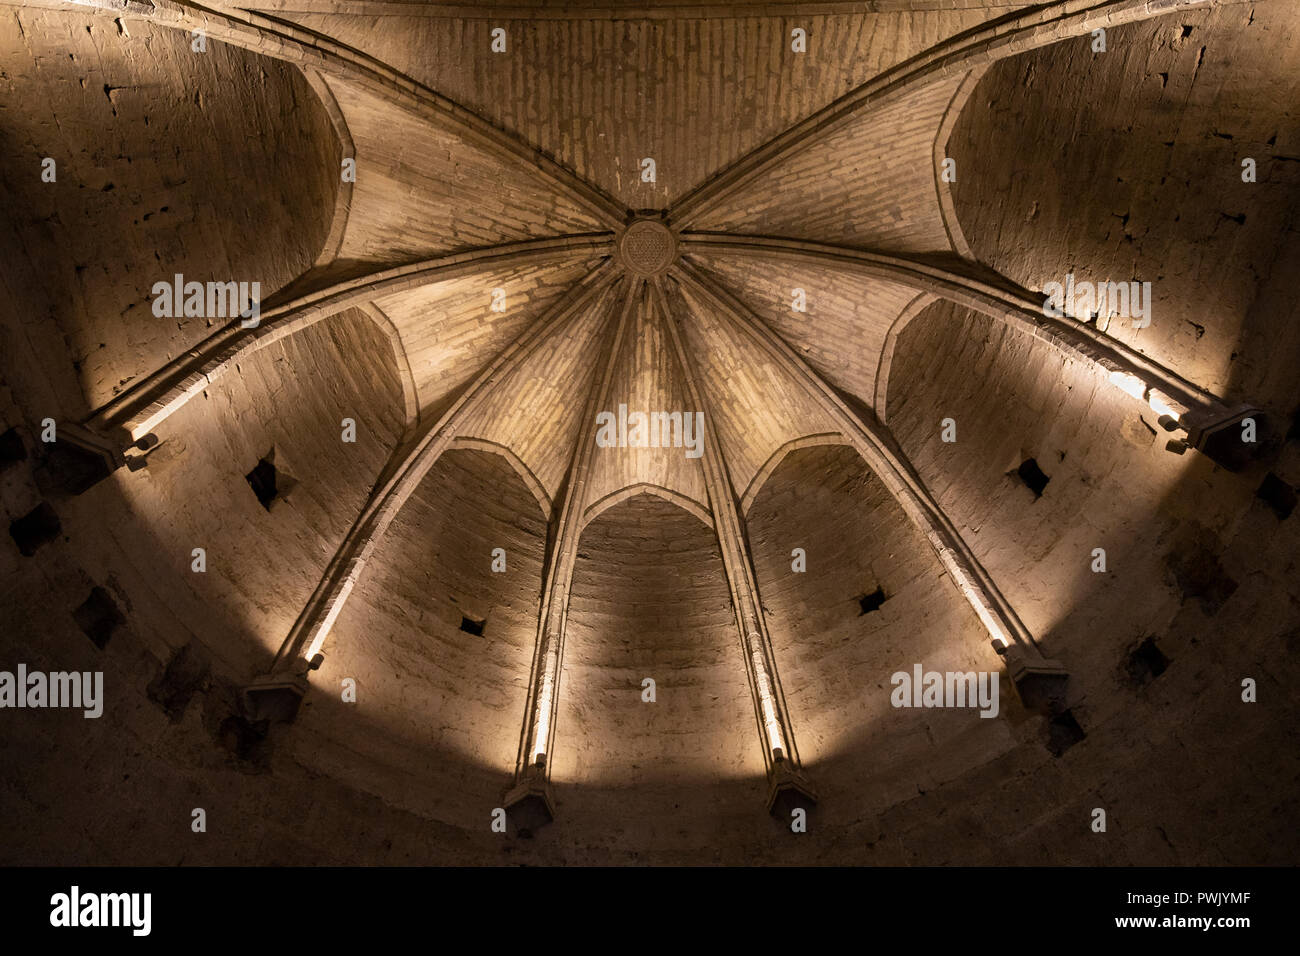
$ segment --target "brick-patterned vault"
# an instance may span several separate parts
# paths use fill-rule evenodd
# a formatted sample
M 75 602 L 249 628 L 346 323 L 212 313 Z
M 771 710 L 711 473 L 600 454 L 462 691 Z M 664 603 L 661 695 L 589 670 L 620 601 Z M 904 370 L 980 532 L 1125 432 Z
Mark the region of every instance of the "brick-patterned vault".
M 985 863 L 1297 863 L 1298 783 L 1300 384 L 1300 11 L 1291 0 L 888 0 L 814 3 L 266 0 L 249 8 L 156 0 L 0 0 L 0 412 L 0 497 L 5 509 L 0 671 L 103 672 L 102 716 L 38 706 L 0 708 L 0 858 L 9 863 Z M 932 672 L 999 688 L 995 703 L 903 692 L 899 683 Z

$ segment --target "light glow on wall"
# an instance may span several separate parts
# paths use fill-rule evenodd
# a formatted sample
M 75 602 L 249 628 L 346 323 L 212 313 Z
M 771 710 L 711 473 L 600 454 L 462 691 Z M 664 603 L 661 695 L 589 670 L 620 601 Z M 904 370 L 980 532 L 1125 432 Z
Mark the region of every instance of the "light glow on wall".
M 1153 387 L 1149 388 L 1140 378 L 1131 373 L 1119 370 L 1108 373 L 1110 382 L 1131 396 L 1146 403 L 1157 415 L 1178 421 L 1188 409 L 1167 394 Z
M 760 649 L 761 637 L 755 632 L 750 632 L 749 640 L 762 717 L 768 740 L 768 746 L 774 760 L 784 760 L 786 750 L 781 725 L 777 715 L 770 683 Z
M 1127 372 L 1116 370 L 1109 374 L 1110 382 L 1131 396 L 1139 400 L 1145 400 L 1146 386 L 1137 376 Z
M 535 715 L 533 735 L 529 751 L 531 764 L 535 766 L 544 765 L 549 734 L 549 725 L 554 701 L 556 677 L 558 669 L 558 642 L 556 632 L 558 625 L 551 625 L 548 612 L 548 620 L 544 632 L 546 642 L 540 684 L 534 711 Z M 564 603 L 558 599 L 552 605 L 552 612 Z
M 535 725 L 531 758 L 532 765 L 539 766 L 544 765 L 546 740 L 548 736 L 552 696 L 549 682 L 545 682 L 537 704 L 537 719 Z
M 1147 399 L 1149 405 L 1159 416 L 1167 416 L 1177 421 L 1184 410 L 1175 406 L 1167 395 L 1153 388 L 1149 392 Z
M 331 603 L 327 612 L 318 625 L 314 637 L 305 654 L 305 659 L 311 661 L 321 650 L 324 642 L 341 612 L 353 587 L 353 581 L 350 577 L 344 583 Z

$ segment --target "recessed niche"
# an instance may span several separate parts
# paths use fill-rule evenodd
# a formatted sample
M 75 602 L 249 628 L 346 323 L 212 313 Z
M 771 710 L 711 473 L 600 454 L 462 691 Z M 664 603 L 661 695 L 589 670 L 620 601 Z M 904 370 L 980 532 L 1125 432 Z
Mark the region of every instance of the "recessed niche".
M 867 614 L 878 610 L 888 598 L 879 585 L 875 590 L 859 597 L 858 601 L 860 609 L 859 616 Z
M 27 455 L 26 449 L 21 436 L 16 428 L 10 428 L 0 435 L 0 472 L 26 459 Z
M 173 723 L 179 722 L 194 694 L 199 691 L 208 679 L 210 667 L 207 657 L 196 643 L 191 641 L 173 655 L 162 673 L 149 684 L 146 690 L 147 696 L 162 709 Z
M 1027 458 L 1019 466 L 1016 471 L 1016 475 L 1030 490 L 1034 492 L 1035 498 L 1041 497 L 1046 486 L 1051 479 L 1041 469 L 1034 458 Z
M 1212 615 L 1217 613 L 1238 588 L 1238 583 L 1226 572 L 1215 551 L 1223 546 L 1212 535 L 1204 534 L 1190 544 L 1166 555 L 1165 561 L 1183 595 L 1183 600 L 1198 600 L 1205 614 Z
M 1268 472 L 1256 493 L 1256 497 L 1267 503 L 1280 520 L 1284 520 L 1290 516 L 1297 503 L 1297 493 L 1291 485 L 1277 477 L 1274 473 Z
M 240 761 L 254 765 L 264 770 L 269 767 L 270 752 L 269 721 L 265 719 L 252 721 L 241 715 L 235 714 L 226 717 L 221 723 L 217 732 L 217 740 L 221 746 Z
M 1048 729 L 1049 736 L 1047 746 L 1049 750 L 1054 756 L 1059 757 L 1068 749 L 1084 739 L 1086 735 L 1071 711 L 1067 709 L 1051 717 Z
M 113 634 L 125 621 L 115 602 L 105 589 L 95 585 L 85 601 L 71 613 L 78 626 L 95 645 L 102 650 L 106 645 Z
M 33 556 L 40 547 L 58 537 L 61 531 L 61 524 L 57 514 L 47 502 L 43 502 L 23 516 L 11 522 L 10 533 L 17 545 L 21 554 L 27 557 Z
M 1164 673 L 1170 662 L 1156 644 L 1153 637 L 1148 636 L 1128 657 L 1126 668 L 1130 677 L 1138 684 L 1145 684 Z
M 467 616 L 463 616 L 459 627 L 464 632 L 478 636 L 483 636 L 485 625 L 485 619 L 478 619 Z
M 296 486 L 297 481 L 275 462 L 276 455 L 274 447 L 268 454 L 259 460 L 257 464 L 245 477 L 262 507 L 269 512 L 277 500 L 281 500 Z

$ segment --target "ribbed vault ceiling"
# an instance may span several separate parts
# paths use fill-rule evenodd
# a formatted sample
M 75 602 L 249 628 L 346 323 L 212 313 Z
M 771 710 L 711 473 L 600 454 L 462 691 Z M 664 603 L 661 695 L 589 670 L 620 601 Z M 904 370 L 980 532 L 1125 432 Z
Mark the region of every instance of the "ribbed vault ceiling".
M 279 0 L 251 8 L 101 2 L 0 4 L 0 139 L 11 154 L 61 156 L 58 192 L 5 170 L 8 351 L 52 371 L 6 371 L 29 420 L 79 421 L 126 444 L 151 433 L 162 441 L 141 475 L 116 473 L 102 568 L 118 553 L 187 553 L 195 540 L 222 557 L 203 580 L 137 563 L 118 572 L 140 595 L 145 645 L 165 658 L 184 628 L 241 676 L 322 646 L 322 684 L 353 676 L 383 699 L 351 736 L 335 700 L 307 708 L 295 754 L 306 765 L 346 777 L 352 760 L 392 805 L 471 829 L 523 758 L 550 613 L 566 627 L 551 771 L 587 822 L 619 804 L 643 815 L 658 841 L 706 849 L 762 783 L 765 765 L 736 627 L 740 606 L 725 528 L 733 513 L 801 762 L 820 774 L 831 827 L 856 827 L 855 793 L 889 807 L 1008 753 L 1019 730 L 982 735 L 948 715 L 919 730 L 882 703 L 852 703 L 906 658 L 964 670 L 989 664 L 986 626 L 899 484 L 921 488 L 1053 657 L 1079 649 L 1071 678 L 1104 700 L 1095 582 L 1079 583 L 1077 554 L 1100 540 L 1160 580 L 1159 561 L 1127 542 L 1144 535 L 1166 543 L 1199 507 L 1179 498 L 1185 481 L 1216 501 L 1225 479 L 1202 460 L 1165 454 L 1150 407 L 1109 385 L 1106 365 L 1033 326 L 1040 287 L 1057 276 L 1157 280 L 1158 323 L 1149 330 L 1087 328 L 1117 355 L 1183 379 L 1189 393 L 1289 414 L 1295 388 L 1270 355 L 1300 355 L 1296 307 L 1280 287 L 1297 265 L 1300 47 L 1288 1 L 1172 3 L 1169 17 L 1136 0 L 1032 4 L 1006 2 L 764 4 L 761 17 L 734 5 L 458 4 Z M 169 276 L 258 279 L 267 293 L 255 335 L 202 318 L 155 319 L 147 290 Z M 671 448 L 593 448 L 592 411 L 704 411 L 709 459 Z M 288 509 L 259 511 L 243 476 L 269 449 L 299 484 Z M 1250 154 L 1275 197 L 1260 221 L 1236 171 Z M 1006 475 L 1031 457 L 1051 476 L 1052 499 L 1035 500 Z M 1110 606 L 1135 605 L 1123 639 L 1172 613 L 1127 591 Z M 672 261 L 650 268 L 621 238 L 641 223 Z M 634 688 L 651 673 L 668 703 L 647 724 Z M 430 750 L 443 756 L 430 789 L 405 769 Z M 855 602 L 878 585 L 889 600 L 876 617 L 859 618 Z M 575 838 L 608 852 L 617 839 L 585 822 Z M 789 574 L 793 547 L 815 556 L 819 574 Z M 924 762 L 932 747 L 966 755 L 939 771 Z M 687 800 L 705 815 L 678 829 L 671 811 Z M 1222 282 L 1213 265 L 1231 256 L 1250 264 Z M 358 445 L 339 445 L 337 421 L 357 421 Z M 958 444 L 935 441 L 945 418 L 958 419 Z M 1103 24 L 1111 53 L 1090 52 L 1090 31 Z M 202 28 L 211 50 L 193 55 L 188 31 Z M 509 574 L 489 570 L 494 548 L 509 555 Z M 807 31 L 808 53 L 790 51 L 793 28 Z M 572 578 L 561 599 L 552 588 L 558 566 Z M 955 157 L 955 184 L 937 173 Z

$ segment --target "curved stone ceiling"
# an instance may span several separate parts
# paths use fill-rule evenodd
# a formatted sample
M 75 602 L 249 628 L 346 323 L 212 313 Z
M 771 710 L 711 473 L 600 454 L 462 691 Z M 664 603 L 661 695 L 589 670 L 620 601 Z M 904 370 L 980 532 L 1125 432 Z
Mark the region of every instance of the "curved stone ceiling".
M 665 861 L 764 859 L 858 861 L 883 838 L 865 818 L 890 815 L 908 842 L 879 849 L 888 862 L 952 862 L 927 850 L 927 791 L 1016 802 L 1089 732 L 1122 734 L 1133 720 L 1113 660 L 1149 661 L 1151 636 L 1189 628 L 1186 607 L 1245 618 L 1292 592 L 1280 570 L 1245 583 L 1243 544 L 1261 519 L 1253 490 L 1285 521 L 1300 479 L 1285 420 L 1300 397 L 1278 368 L 1300 351 L 1278 283 L 1297 254 L 1293 69 L 1300 60 L 1286 3 L 1186 0 L 1163 18 L 1144 0 L 1051 3 L 748 16 L 737 10 L 598 16 L 589 8 L 496 22 L 436 6 L 349 13 L 324 0 L 286 0 L 247 10 L 103 2 L 0 5 L 20 36 L 3 51 L 9 86 L 32 94 L 76 82 L 89 92 L 1 113 L 0 133 L 38 156 L 59 155 L 58 191 L 5 181 L 6 197 L 24 215 L 4 237 L 28 264 L 11 286 L 17 304 L 54 315 L 60 336 L 7 314 L 6 415 L 15 428 L 57 419 L 60 440 L 10 502 L 23 561 L 63 546 L 26 537 L 50 504 L 95 543 L 40 570 L 46 579 L 104 582 L 149 659 L 168 662 L 145 692 L 174 722 L 199 721 L 246 774 L 322 774 L 383 819 L 436 819 L 448 840 L 415 860 L 499 860 L 485 820 L 500 805 L 537 860 L 619 861 L 624 842 Z M 928 719 L 890 705 L 890 675 L 913 665 L 1005 676 L 1002 717 L 946 712 Z M 181 315 L 170 328 L 149 322 L 150 290 L 179 272 L 196 281 L 260 281 L 257 315 Z M 1150 330 L 1126 314 L 1052 314 L 1043 297 L 1069 273 L 1071 283 L 1155 280 Z M 1256 76 L 1233 69 L 1252 32 L 1268 33 L 1270 102 L 1237 108 Z M 792 852 L 782 840 L 792 812 L 817 810 L 822 836 Z M 155 572 L 147 555 L 195 548 L 213 563 L 199 584 L 180 559 Z M 1180 175 L 1192 238 L 1151 197 Z M 116 158 L 62 131 L 70 109 L 102 137 L 121 137 Z M 62 302 L 41 286 L 37 257 L 73 267 Z M 1069 773 L 1118 779 L 1138 758 L 1099 765 L 1094 746 Z M 174 141 L 193 140 L 212 176 L 196 186 Z M 84 216 L 109 243 L 64 245 L 71 218 Z M 1130 152 L 1115 157 L 1112 95 L 1127 108 Z M 1164 260 L 1200 273 L 1189 285 L 1160 285 Z M 1259 195 L 1242 192 L 1242 149 L 1257 163 Z M 199 234 L 143 223 L 184 210 Z M 1209 262 L 1244 259 L 1230 283 L 1209 280 Z M 1178 720 L 1143 700 L 1154 733 L 1171 733 Z M 1169 135 L 1168 160 L 1144 162 L 1151 138 Z M 1120 571 L 1090 574 L 1096 547 Z M 1040 851 L 1001 833 L 1018 861 Z M 766 810 L 783 824 L 760 834 L 752 820 Z M 1230 186 L 1192 186 L 1190 176 L 1225 176 Z M 277 802 L 252 784 L 239 800 Z M 73 69 L 52 53 L 66 35 Z M 1243 420 L 1261 439 L 1243 448 Z

